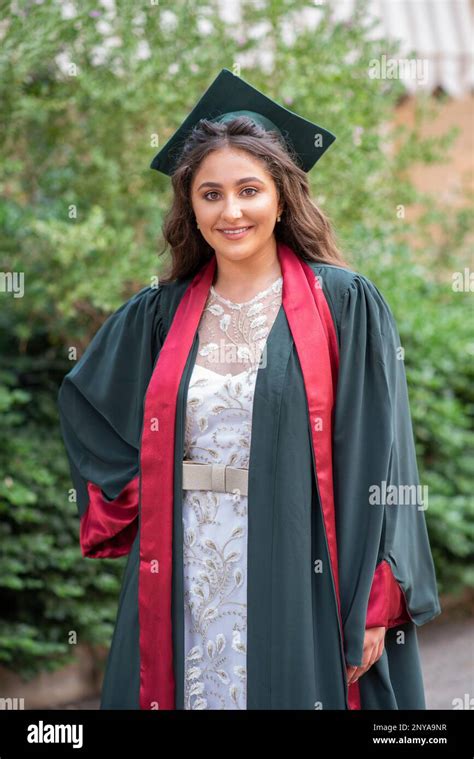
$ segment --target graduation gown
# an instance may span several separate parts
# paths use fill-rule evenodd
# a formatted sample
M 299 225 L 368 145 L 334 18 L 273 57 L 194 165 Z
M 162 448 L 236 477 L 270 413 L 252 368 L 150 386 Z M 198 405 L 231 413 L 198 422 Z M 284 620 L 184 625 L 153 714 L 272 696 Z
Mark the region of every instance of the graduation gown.
M 387 302 L 373 283 L 361 274 L 335 265 L 301 261 L 288 246 L 277 243 L 283 278 L 283 301 L 266 342 L 266 366 L 258 369 L 253 406 L 248 492 L 247 709 L 426 709 L 416 629 L 441 613 L 419 481 L 404 365 L 396 323 Z M 59 417 L 77 498 L 82 555 L 88 558 L 111 558 L 128 555 L 102 690 L 101 709 L 184 709 L 184 639 L 182 469 L 187 390 L 199 345 L 197 326 L 216 265 L 215 257 L 194 277 L 140 290 L 105 321 L 74 368 L 65 376 L 58 394 Z M 362 665 L 363 643 L 367 627 L 386 626 L 384 653 L 357 682 L 347 688 L 346 665 Z

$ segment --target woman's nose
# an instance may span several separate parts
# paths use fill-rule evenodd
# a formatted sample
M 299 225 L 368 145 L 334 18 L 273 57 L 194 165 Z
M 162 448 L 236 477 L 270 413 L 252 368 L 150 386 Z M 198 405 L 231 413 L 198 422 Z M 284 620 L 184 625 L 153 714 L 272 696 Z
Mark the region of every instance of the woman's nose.
M 233 199 L 229 199 L 225 204 L 222 214 L 224 218 L 233 219 L 237 219 L 241 217 L 242 213 L 239 204 Z

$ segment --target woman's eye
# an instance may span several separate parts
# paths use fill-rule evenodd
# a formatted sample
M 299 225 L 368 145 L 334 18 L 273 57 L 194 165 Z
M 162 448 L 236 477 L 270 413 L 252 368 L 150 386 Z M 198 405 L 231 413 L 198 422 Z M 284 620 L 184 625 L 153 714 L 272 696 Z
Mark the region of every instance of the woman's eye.
M 245 196 L 248 197 L 253 197 L 253 194 L 258 192 L 259 191 L 255 188 L 246 188 L 241 192 L 246 194 L 249 190 L 252 194 L 248 195 Z M 210 191 L 204 195 L 205 200 L 206 199 L 213 200 L 216 199 L 209 196 L 211 196 L 220 194 L 216 191 Z

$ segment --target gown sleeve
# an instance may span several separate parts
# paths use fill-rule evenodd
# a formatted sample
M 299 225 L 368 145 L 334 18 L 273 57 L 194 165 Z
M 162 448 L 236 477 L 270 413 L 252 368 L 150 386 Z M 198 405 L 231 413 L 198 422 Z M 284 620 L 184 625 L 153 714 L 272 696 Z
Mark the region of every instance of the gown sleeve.
M 77 363 L 63 379 L 58 395 L 59 419 L 75 492 L 80 523 L 80 545 L 83 556 L 90 558 L 117 558 L 130 552 L 138 527 L 139 483 L 139 453 L 145 394 L 163 338 L 163 327 L 160 310 L 160 288 L 146 287 L 125 303 L 104 322 Z
M 381 626 L 388 628 L 409 622 L 421 625 L 441 613 L 434 567 L 424 513 L 429 503 L 419 480 L 403 353 L 397 326 L 387 302 L 373 283 L 362 275 L 356 273 L 343 298 L 340 322 L 340 361 L 333 432 L 334 483 L 341 607 L 345 652 L 348 665 L 362 665 L 364 633 L 368 627 Z

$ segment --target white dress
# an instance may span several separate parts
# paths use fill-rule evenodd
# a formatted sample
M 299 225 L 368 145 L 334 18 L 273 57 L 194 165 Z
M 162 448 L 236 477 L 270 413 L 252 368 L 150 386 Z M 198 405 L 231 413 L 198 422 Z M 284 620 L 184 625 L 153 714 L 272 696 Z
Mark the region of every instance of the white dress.
M 185 646 L 184 709 L 246 709 L 247 597 L 247 496 L 225 492 L 183 490 L 183 530 Z M 283 280 L 281 275 L 272 285 L 244 303 L 235 303 L 219 295 L 212 285 L 199 325 L 199 348 L 188 390 L 184 458 L 202 463 L 213 463 L 248 468 L 250 448 L 254 389 L 259 364 L 266 365 L 266 340 L 281 305 Z

